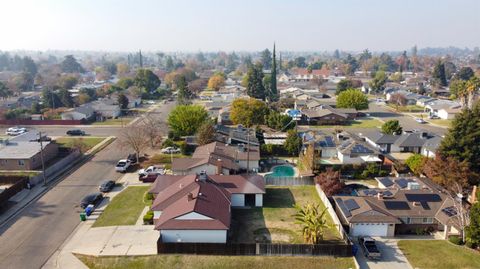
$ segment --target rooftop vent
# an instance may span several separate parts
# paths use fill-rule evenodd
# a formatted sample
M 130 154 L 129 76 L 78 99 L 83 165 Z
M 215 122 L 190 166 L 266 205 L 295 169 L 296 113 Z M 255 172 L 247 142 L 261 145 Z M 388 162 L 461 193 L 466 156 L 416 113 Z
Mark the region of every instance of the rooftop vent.
M 199 181 L 205 182 L 207 180 L 207 176 L 206 171 L 201 171 L 198 177 Z

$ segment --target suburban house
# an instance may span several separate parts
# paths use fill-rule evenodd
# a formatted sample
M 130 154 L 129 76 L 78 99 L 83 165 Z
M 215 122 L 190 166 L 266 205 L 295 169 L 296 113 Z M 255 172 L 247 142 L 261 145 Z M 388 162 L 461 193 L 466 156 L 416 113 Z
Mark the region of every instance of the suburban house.
M 302 124 L 313 125 L 342 125 L 346 123 L 348 119 L 348 117 L 346 114 L 330 110 L 331 109 L 316 108 L 318 109 L 306 109 L 302 110 L 302 116 L 301 120 Z
M 102 100 L 97 100 L 89 103 L 88 105 L 94 109 L 95 113 L 95 117 L 97 121 L 102 121 L 109 118 L 117 118 L 121 115 L 121 111 L 119 106 L 114 100 L 110 99 L 100 99 Z
M 257 175 L 250 177 L 246 177 L 238 175 L 229 176 L 223 175 L 207 175 L 204 171 L 202 173 L 183 176 L 162 175 L 157 177 L 149 192 L 154 195 L 154 201 L 151 208 L 154 213 L 154 219 L 155 229 L 160 231 L 160 241 L 165 242 L 174 242 L 227 243 L 227 237 L 231 222 L 231 207 L 262 207 L 265 188 L 263 177 Z
M 41 146 L 37 139 L 38 139 L 38 133 L 28 132 L 11 139 L 4 139 L 0 140 L 0 170 L 33 170 L 38 168 L 42 165 L 40 153 L 41 153 Z M 57 156 L 58 152 L 58 145 L 44 138 L 42 139 L 43 149 L 43 156 L 45 163 Z
M 415 132 L 396 135 L 385 134 L 377 130 L 369 132 L 359 134 L 359 136 L 363 138 L 372 146 L 384 153 L 391 153 L 404 152 L 419 153 L 430 157 L 437 149 L 441 140 L 441 137 L 424 131 Z
M 427 112 L 432 116 L 437 116 L 442 119 L 452 119 L 456 116 L 455 115 L 461 112 L 461 105 L 457 102 L 441 99 L 443 100 L 435 100 L 430 102 L 425 105 L 425 112 Z
M 383 161 L 379 157 L 379 155 L 377 151 L 373 149 L 365 143 L 351 138 L 341 142 L 340 146 L 337 147 L 337 157 L 339 161 L 343 164 L 354 164 L 373 163 L 377 163 Z
M 244 126 L 240 125 L 236 127 L 228 127 L 224 125 L 216 125 L 215 128 L 217 132 L 216 139 L 218 141 L 227 144 L 237 145 L 238 144 L 247 144 L 257 146 L 261 145 L 260 144 L 257 137 L 256 138 L 256 133 L 254 129 L 242 127 Z
M 233 123 L 230 117 L 231 110 L 230 106 L 228 106 L 221 108 L 218 112 L 217 123 L 223 125 L 229 125 L 233 124 Z
M 93 119 L 95 115 L 95 111 L 90 105 L 86 104 L 81 106 L 73 108 L 72 108 L 62 113 L 61 114 L 61 119 L 64 120 L 83 120 L 87 121 Z
M 458 234 L 455 222 L 456 210 L 452 199 L 446 194 L 417 178 L 394 178 L 385 177 L 376 179 L 379 183 L 379 188 L 359 191 L 358 196 L 334 196 L 335 210 L 341 222 L 351 236 L 392 236 L 404 234 L 417 234 L 422 233 L 443 232 L 443 237 L 447 239 L 450 234 Z
M 224 175 L 237 174 L 248 170 L 251 171 L 258 171 L 259 167 L 260 154 L 258 146 L 252 146 L 248 147 L 243 144 L 233 145 L 216 142 L 212 142 L 212 143 L 197 147 L 191 158 L 175 158 L 172 163 L 172 170 L 175 175 L 187 175 L 204 171 L 208 174 L 226 174 Z

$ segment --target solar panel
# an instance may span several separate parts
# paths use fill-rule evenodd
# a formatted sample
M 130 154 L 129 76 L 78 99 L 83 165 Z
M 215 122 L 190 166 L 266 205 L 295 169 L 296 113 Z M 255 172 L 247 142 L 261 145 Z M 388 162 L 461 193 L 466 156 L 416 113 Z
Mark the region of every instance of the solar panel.
M 345 216 L 345 217 L 349 218 L 348 217 L 352 216 L 350 212 L 346 207 L 342 199 L 338 198 L 337 197 L 336 201 L 339 207 Z
M 442 200 L 440 196 L 437 194 L 405 194 L 405 198 L 406 197 L 408 201 L 413 202 L 423 202 L 421 201 L 430 202 L 439 202 Z
M 380 178 L 379 181 L 386 187 L 388 187 L 394 184 L 389 178 Z
M 393 193 L 389 191 L 385 191 L 384 193 L 383 191 L 383 195 L 387 197 L 390 196 L 394 195 L 393 194 Z
M 347 199 L 349 200 L 345 200 L 344 203 L 347 209 L 350 211 L 360 208 L 360 207 L 356 202 L 356 201 L 352 199 Z
M 406 188 L 408 185 L 408 180 L 407 180 L 403 178 L 399 179 L 394 182 L 401 188 Z
M 428 204 L 429 203 L 425 201 L 421 201 L 421 206 L 422 204 L 423 209 L 427 210 L 431 209 L 430 208 Z
M 387 209 L 392 210 L 406 210 L 410 209 L 410 207 L 408 203 L 403 201 L 384 201 L 384 204 Z
M 326 136 L 325 138 L 325 142 L 327 147 L 335 147 L 335 144 L 333 138 L 329 136 Z
M 375 190 L 367 189 L 365 190 L 364 191 L 365 195 L 372 196 L 376 195 L 378 192 Z
M 442 209 L 442 213 L 443 212 L 449 217 L 451 217 L 457 215 L 457 210 L 452 206 L 450 207 L 449 207 Z

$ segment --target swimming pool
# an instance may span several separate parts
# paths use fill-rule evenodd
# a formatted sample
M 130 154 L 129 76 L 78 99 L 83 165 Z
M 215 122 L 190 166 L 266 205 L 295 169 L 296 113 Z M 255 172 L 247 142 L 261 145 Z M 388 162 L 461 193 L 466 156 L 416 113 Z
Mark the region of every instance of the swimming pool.
M 281 166 L 277 166 L 272 169 L 272 173 L 267 174 L 268 177 L 292 177 L 295 175 L 295 171 L 293 167 L 286 165 L 279 165 Z

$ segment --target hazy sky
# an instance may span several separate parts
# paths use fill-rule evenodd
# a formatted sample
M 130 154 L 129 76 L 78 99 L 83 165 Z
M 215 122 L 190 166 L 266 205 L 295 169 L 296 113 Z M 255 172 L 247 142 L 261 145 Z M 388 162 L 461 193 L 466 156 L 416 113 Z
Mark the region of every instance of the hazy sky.
M 0 50 L 14 50 L 18 49 L 41 50 L 53 49 L 70 50 L 101 50 L 122 51 L 141 50 L 182 51 L 245 51 L 260 50 L 271 46 L 275 39 L 280 50 L 317 51 L 340 49 L 345 50 L 399 50 L 410 49 L 415 43 L 420 47 L 444 47 L 448 46 L 471 47 L 480 46 L 480 0 L 316 0 L 238 0 L 234 1 L 224 0 L 129 0 L 0 0 Z

